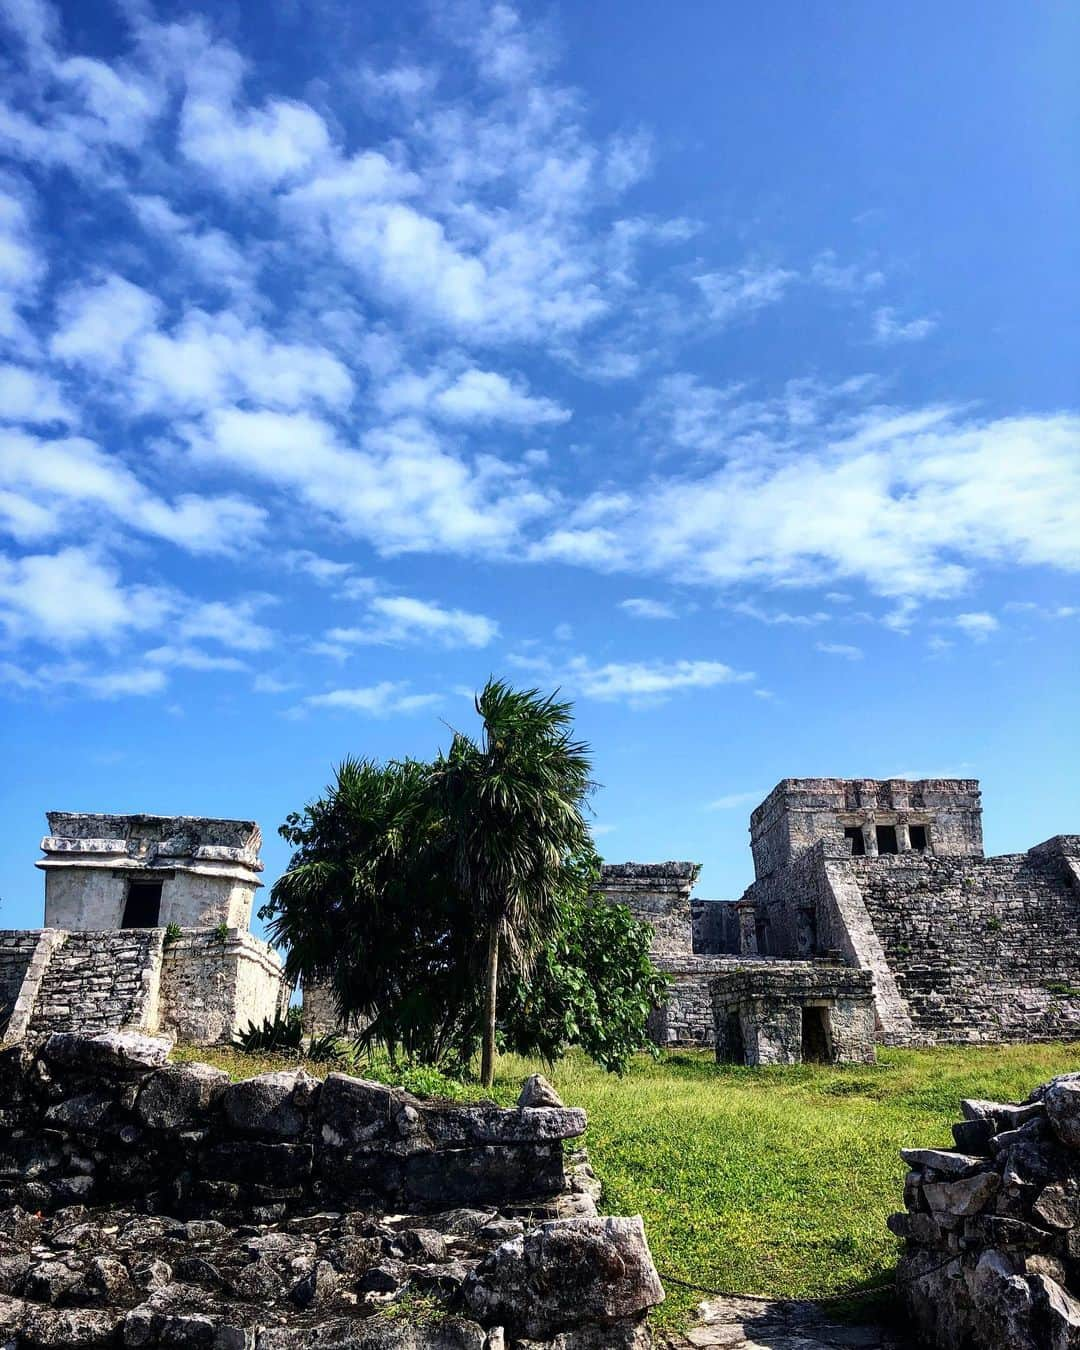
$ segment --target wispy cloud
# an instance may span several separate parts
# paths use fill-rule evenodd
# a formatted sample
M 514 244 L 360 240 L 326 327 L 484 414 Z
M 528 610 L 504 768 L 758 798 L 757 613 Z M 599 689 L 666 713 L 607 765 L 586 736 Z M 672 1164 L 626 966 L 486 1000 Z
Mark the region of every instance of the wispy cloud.
M 894 308 L 886 306 L 875 310 L 872 321 L 874 341 L 885 344 L 920 341 L 929 336 L 937 326 L 937 320 L 928 316 L 904 320 L 898 318 Z
M 855 645 L 842 643 L 821 641 L 815 644 L 818 651 L 828 655 L 839 657 L 851 661 L 863 660 L 864 655 L 863 649 Z

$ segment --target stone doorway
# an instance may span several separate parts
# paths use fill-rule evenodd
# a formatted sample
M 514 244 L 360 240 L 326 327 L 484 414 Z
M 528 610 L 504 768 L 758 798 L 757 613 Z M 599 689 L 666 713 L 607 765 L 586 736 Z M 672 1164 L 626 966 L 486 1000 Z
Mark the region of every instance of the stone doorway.
M 833 1063 L 831 1030 L 828 1007 L 823 1005 L 804 1005 L 801 1010 L 801 1058 L 803 1063 Z

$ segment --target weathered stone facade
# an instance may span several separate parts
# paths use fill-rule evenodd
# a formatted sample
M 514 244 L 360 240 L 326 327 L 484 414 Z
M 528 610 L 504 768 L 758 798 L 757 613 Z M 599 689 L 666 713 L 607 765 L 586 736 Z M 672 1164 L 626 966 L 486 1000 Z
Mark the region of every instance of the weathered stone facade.
M 110 1033 L 98 1037 L 53 1034 L 33 1052 L 17 1047 L 0 1052 L 0 1343 L 12 1350 L 133 1346 L 232 1350 L 648 1350 L 646 1313 L 664 1297 L 639 1218 L 598 1217 L 595 1179 L 582 1156 L 566 1171 L 563 1145 L 585 1131 L 585 1113 L 562 1105 L 547 1084 L 530 1079 L 517 1109 L 439 1104 L 372 1082 L 332 1073 L 323 1083 L 296 1069 L 231 1084 L 225 1072 L 200 1063 L 169 1064 L 167 1041 Z
M 764 957 L 732 961 L 710 983 L 717 1061 L 758 1065 L 808 1062 L 839 1063 L 872 1063 L 876 1059 L 872 977 L 870 973 L 828 962 L 774 961 Z
M 1080 1344 L 1080 1075 L 1071 1073 L 1039 1088 L 1021 1105 L 968 1099 L 961 1104 L 964 1119 L 953 1127 L 956 1149 L 916 1148 L 901 1150 L 909 1167 L 904 1190 L 905 1213 L 893 1215 L 889 1226 L 907 1242 L 897 1273 L 897 1288 L 923 1344 L 943 1350 L 1067 1350 Z
M 702 1034 L 703 991 L 734 954 L 786 961 L 839 960 L 872 976 L 877 1038 L 889 1044 L 1046 1039 L 1080 1034 L 1080 836 L 1057 836 L 1021 855 L 983 856 L 980 793 L 977 780 L 881 780 L 794 779 L 781 782 L 750 817 L 755 880 L 737 903 L 693 901 L 687 891 L 698 873 L 694 864 L 628 864 L 604 869 L 602 889 L 609 899 L 624 902 L 658 928 L 654 956 L 673 979 L 670 1005 L 653 1018 L 653 1033 L 660 1042 L 711 1043 L 711 1027 Z
M 48 815 L 51 833 L 43 839 L 47 926 L 40 931 L 0 932 L 0 1040 L 12 1043 L 42 1038 L 53 1031 L 124 1029 L 151 1033 L 168 1032 L 195 1043 L 220 1040 L 284 1011 L 291 995 L 278 954 L 247 930 L 261 866 L 258 856 L 261 834 L 253 822 L 181 817 L 92 815 L 55 812 Z
M 259 886 L 261 833 L 256 822 L 208 818 L 51 812 L 47 814 L 50 832 L 40 843 L 46 856 L 36 864 L 46 872 L 45 926 L 71 931 L 108 930 L 124 927 L 212 927 L 220 924 L 244 930 L 250 926 L 253 898 Z M 143 914 L 132 914 L 133 896 L 146 907 Z M 147 916 L 151 922 L 129 922 Z

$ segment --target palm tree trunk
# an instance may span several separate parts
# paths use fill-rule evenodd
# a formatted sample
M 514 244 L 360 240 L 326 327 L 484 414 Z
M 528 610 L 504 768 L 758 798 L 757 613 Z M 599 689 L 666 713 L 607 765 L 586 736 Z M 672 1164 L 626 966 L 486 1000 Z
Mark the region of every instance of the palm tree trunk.
M 481 1080 L 483 1088 L 490 1089 L 493 1084 L 495 1061 L 496 1004 L 497 997 L 500 921 L 492 921 L 489 932 L 488 943 L 485 997 L 481 1060 Z

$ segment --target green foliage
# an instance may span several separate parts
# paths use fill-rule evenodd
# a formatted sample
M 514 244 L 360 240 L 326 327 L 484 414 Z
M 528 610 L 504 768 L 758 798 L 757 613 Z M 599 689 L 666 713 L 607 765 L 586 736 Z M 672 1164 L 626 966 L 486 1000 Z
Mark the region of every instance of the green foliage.
M 1000 932 L 1003 926 L 1000 918 L 996 916 L 990 916 L 986 921 L 985 927 L 988 932 Z
M 446 878 L 472 908 L 472 921 L 484 955 L 481 1079 L 488 1086 L 492 1083 L 500 967 L 505 975 L 527 976 L 543 944 L 558 922 L 571 858 L 591 842 L 582 809 L 591 785 L 591 763 L 588 746 L 573 739 L 572 704 L 533 690 L 517 690 L 492 678 L 474 701 L 483 726 L 480 742 L 456 731 L 449 752 L 434 762 L 431 779 L 440 825 L 447 839 L 450 868 Z
M 555 936 L 544 945 L 528 978 L 520 975 L 508 987 L 498 1021 L 504 1045 L 522 1055 L 539 1055 L 548 1065 L 563 1057 L 571 1045 L 579 1045 L 603 1068 L 622 1075 L 632 1055 L 646 1044 L 646 1022 L 651 1010 L 663 1001 L 668 980 L 650 962 L 651 926 L 634 918 L 625 906 L 608 905 L 594 895 L 599 876 L 599 860 L 590 848 L 567 867 L 570 879 L 562 898 Z
M 284 1015 L 279 1013 L 272 1019 L 266 1018 L 260 1026 L 250 1021 L 245 1031 L 233 1035 L 231 1045 L 242 1053 L 255 1055 L 280 1054 L 306 1059 L 312 1062 L 337 1062 L 340 1058 L 338 1038 L 332 1034 L 311 1038 L 305 1045 L 300 1008 L 290 1007 Z
M 229 925 L 225 922 L 220 922 L 214 929 L 214 939 L 221 944 L 224 945 L 228 939 L 229 931 Z
M 167 925 L 163 939 L 163 946 L 167 947 L 173 944 L 179 940 L 181 936 L 181 929 L 180 925 L 174 922 Z
M 1049 981 L 1044 986 L 1045 990 L 1051 994 L 1059 997 L 1070 998 L 1076 998 L 1080 997 L 1080 988 L 1075 987 L 1066 982 L 1058 981 Z
M 512 1042 L 554 1057 L 577 1038 L 609 1066 L 620 1068 L 640 1037 L 657 981 L 628 915 L 611 919 L 581 908 L 596 861 L 582 811 L 591 784 L 588 749 L 573 737 L 570 704 L 490 680 L 475 702 L 484 724 L 479 742 L 459 732 L 433 763 L 345 759 L 324 796 L 288 818 L 280 831 L 295 853 L 261 912 L 275 941 L 286 946 L 289 974 L 330 985 L 342 1016 L 359 1027 L 359 1053 L 385 1046 L 392 1062 L 434 1065 L 458 1075 L 470 1064 L 485 1032 L 482 1077 L 489 1083 L 498 1007 L 514 1009 L 505 1031 Z M 606 962 L 601 949 L 605 926 L 614 951 Z M 558 1000 L 570 1000 L 559 1026 Z M 539 995 L 526 997 L 534 981 Z
M 447 839 L 432 796 L 430 766 L 411 759 L 381 765 L 369 760 L 345 759 L 325 796 L 290 816 L 279 832 L 295 849 L 288 869 L 275 885 L 259 916 L 268 920 L 273 939 L 287 947 L 286 968 L 291 976 L 328 983 L 344 1017 L 364 1027 L 359 1036 L 365 1046 L 385 1045 L 394 1058 L 461 1067 L 471 1057 L 479 1036 L 479 1014 L 473 991 L 476 945 L 470 906 L 447 880 L 450 868 Z

